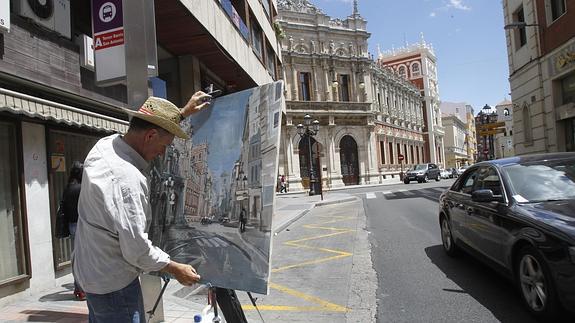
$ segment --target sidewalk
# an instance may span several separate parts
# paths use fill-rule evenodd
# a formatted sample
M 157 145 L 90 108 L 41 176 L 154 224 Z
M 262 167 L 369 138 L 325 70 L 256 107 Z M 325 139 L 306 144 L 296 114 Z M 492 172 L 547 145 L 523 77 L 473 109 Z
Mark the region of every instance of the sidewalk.
M 86 303 L 73 300 L 73 284 L 71 275 L 68 276 L 63 285 L 37 294 L 33 294 L 8 305 L 0 309 L 0 322 L 88 322 L 88 313 Z M 304 193 L 278 195 L 276 199 L 276 210 L 272 224 L 272 230 L 275 235 L 284 230 L 315 207 L 325 205 L 347 202 L 357 199 L 350 194 L 332 192 L 324 192 L 323 201 L 320 196 L 309 196 Z M 193 322 L 194 315 L 201 312 L 207 302 L 207 289 L 200 286 L 190 287 L 184 287 L 173 279 L 168 285 L 163 300 L 164 322 Z

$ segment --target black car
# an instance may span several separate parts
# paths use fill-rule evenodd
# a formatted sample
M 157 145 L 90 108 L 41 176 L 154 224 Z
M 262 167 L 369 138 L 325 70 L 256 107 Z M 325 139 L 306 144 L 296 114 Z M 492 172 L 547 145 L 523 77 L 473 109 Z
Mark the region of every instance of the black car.
M 424 164 L 417 164 L 411 169 L 406 172 L 403 178 L 404 183 L 407 184 L 414 180 L 418 180 L 418 183 L 426 182 L 430 179 L 434 179 L 439 182 L 440 178 L 440 170 L 436 164 L 430 163 Z
M 515 157 L 483 162 L 470 166 L 440 198 L 439 219 L 444 250 L 449 256 L 454 256 L 463 249 L 504 273 L 515 282 L 525 303 L 531 312 L 541 318 L 549 320 L 575 308 L 575 153 L 555 153 Z

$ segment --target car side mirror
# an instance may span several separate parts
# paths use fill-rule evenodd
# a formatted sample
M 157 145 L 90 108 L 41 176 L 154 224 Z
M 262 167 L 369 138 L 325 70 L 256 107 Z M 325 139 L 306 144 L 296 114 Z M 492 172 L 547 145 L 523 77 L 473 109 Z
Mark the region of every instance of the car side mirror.
M 477 190 L 473 192 L 472 191 L 471 197 L 472 201 L 477 202 L 485 202 L 500 201 L 502 196 L 498 196 L 494 195 L 492 190 L 488 189 L 480 189 L 482 190 Z

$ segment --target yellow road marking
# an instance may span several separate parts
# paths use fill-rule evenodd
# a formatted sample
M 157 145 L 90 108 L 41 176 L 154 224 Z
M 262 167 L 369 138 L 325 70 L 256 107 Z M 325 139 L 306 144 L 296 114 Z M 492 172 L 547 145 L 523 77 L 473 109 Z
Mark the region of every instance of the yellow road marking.
M 306 261 L 273 269 L 272 272 L 275 273 L 286 270 L 335 260 L 352 256 L 353 254 L 346 251 L 310 246 L 302 243 L 303 242 L 325 238 L 353 232 L 353 229 L 329 227 L 322 226 L 352 219 L 355 217 L 343 216 L 317 216 L 331 219 L 322 223 L 304 225 L 305 228 L 335 231 L 335 232 L 298 239 L 285 242 L 283 244 L 296 248 L 316 250 L 336 255 Z M 328 302 L 317 297 L 313 296 L 270 282 L 270 288 L 304 300 L 314 304 L 318 304 L 320 306 L 294 306 L 272 305 L 263 305 L 257 307 L 261 311 L 288 311 L 311 312 L 346 312 L 350 310 L 343 306 Z M 241 307 L 245 310 L 255 310 L 255 307 L 251 305 L 245 305 Z
M 317 297 L 302 293 L 284 286 L 279 285 L 274 283 L 270 283 L 270 288 L 275 289 L 279 291 L 287 294 L 307 301 L 321 306 L 289 306 L 267 305 L 258 306 L 258 310 L 266 310 L 289 311 L 319 311 L 342 312 L 346 312 L 350 310 L 345 307 L 332 303 L 328 302 Z M 252 310 L 256 309 L 250 305 L 241 307 L 245 310 Z

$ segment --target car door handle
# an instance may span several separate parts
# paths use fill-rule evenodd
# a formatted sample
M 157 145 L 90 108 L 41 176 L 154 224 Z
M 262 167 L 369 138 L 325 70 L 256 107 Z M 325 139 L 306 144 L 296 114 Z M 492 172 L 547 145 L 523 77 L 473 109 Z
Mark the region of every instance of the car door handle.
M 467 214 L 471 215 L 473 212 L 474 211 L 473 208 L 469 207 L 466 209 Z

